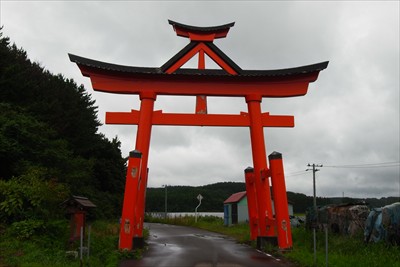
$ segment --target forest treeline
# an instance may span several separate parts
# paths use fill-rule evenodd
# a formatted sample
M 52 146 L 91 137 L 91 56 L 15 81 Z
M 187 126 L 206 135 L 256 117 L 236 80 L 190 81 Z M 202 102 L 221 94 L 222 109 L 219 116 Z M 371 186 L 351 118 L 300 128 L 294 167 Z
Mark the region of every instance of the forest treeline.
M 194 212 L 195 208 L 199 203 L 197 196 L 200 194 L 203 198 L 201 206 L 198 209 L 198 211 L 215 212 L 219 212 L 223 211 L 223 203 L 231 194 L 247 190 L 244 183 L 226 182 L 222 182 L 213 184 L 195 187 L 191 186 L 168 186 L 165 191 L 165 187 L 159 188 L 148 188 L 146 194 L 146 212 L 160 212 L 165 211 L 165 195 L 167 195 L 167 210 L 170 212 Z
M 39 64 L 29 60 L 26 51 L 11 43 L 9 38 L 3 36 L 0 28 L 0 220 L 5 223 L 28 220 L 45 220 L 63 215 L 63 211 L 58 205 L 71 195 L 82 195 L 91 199 L 97 206 L 95 215 L 99 217 L 115 217 L 120 215 L 125 179 L 125 162 L 121 156 L 120 143 L 117 138 L 110 140 L 97 131 L 100 123 L 97 117 L 97 108 L 94 101 L 82 85 L 78 85 L 72 80 L 65 77 L 61 74 L 54 75 Z
M 146 212 L 165 212 L 165 195 L 167 195 L 167 212 L 194 212 L 195 208 L 199 203 L 196 197 L 200 194 L 203 196 L 202 203 L 198 210 L 200 212 L 223 212 L 223 202 L 231 195 L 238 192 L 245 191 L 245 183 L 237 182 L 222 182 L 198 187 L 186 186 L 168 186 L 166 191 L 164 187 L 160 188 L 148 188 L 146 198 Z M 372 207 L 381 207 L 398 201 L 397 197 L 386 197 L 378 199 L 374 198 L 361 199 L 357 198 L 339 197 L 317 197 L 317 205 L 322 206 L 330 204 L 353 203 L 365 202 Z M 300 193 L 289 192 L 286 193 L 288 199 L 293 205 L 294 213 L 305 213 L 306 209 L 313 206 L 313 197 Z

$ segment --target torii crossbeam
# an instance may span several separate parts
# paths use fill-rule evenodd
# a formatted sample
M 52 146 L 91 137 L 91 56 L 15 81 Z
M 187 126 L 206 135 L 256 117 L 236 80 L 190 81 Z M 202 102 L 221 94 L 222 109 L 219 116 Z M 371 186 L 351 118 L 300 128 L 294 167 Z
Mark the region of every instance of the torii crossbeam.
M 306 94 L 310 83 L 316 81 L 320 71 L 327 67 L 328 62 L 321 63 L 294 68 L 275 70 L 243 70 L 218 48 L 213 42 L 216 38 L 225 38 L 234 23 L 210 27 L 200 27 L 187 25 L 168 20 L 178 36 L 189 38 L 189 44 L 159 68 L 124 66 L 102 62 L 69 54 L 70 60 L 78 65 L 83 75 L 90 78 L 94 90 L 110 93 L 140 95 L 140 110 L 132 110 L 128 112 L 106 112 L 106 124 L 129 124 L 138 125 L 135 150 L 130 153 L 127 172 L 119 244 L 120 249 L 130 249 L 141 246 L 143 242 L 143 226 L 145 203 L 145 194 L 148 176 L 148 159 L 152 125 L 249 127 L 253 161 L 253 167 L 245 170 L 246 189 L 248 201 L 251 238 L 258 241 L 277 237 L 279 249 L 288 249 L 292 247 L 291 235 L 283 167 L 281 154 L 276 152 L 269 155 L 270 168 L 268 168 L 263 127 L 294 127 L 294 116 L 273 115 L 261 112 L 261 102 L 263 97 L 287 97 L 302 96 Z M 154 111 L 154 103 L 158 95 L 173 95 L 196 96 L 195 114 L 179 114 Z M 249 111 L 238 114 L 207 114 L 207 96 L 244 97 Z M 198 69 L 182 68 L 183 64 L 198 54 Z M 205 62 L 206 54 L 222 69 L 206 69 Z M 274 200 L 275 217 L 272 212 L 270 178 L 272 185 L 272 192 Z

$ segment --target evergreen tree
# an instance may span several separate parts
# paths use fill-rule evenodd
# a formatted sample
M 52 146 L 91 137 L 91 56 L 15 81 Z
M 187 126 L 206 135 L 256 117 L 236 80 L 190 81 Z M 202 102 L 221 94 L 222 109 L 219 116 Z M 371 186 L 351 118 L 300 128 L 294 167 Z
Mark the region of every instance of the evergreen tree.
M 94 101 L 82 85 L 78 86 L 73 80 L 67 79 L 60 74 L 54 75 L 38 64 L 29 60 L 25 51 L 14 44 L 11 45 L 8 37 L 3 37 L 0 29 L 0 179 L 7 180 L 27 174 L 32 167 L 46 169 L 44 179 L 54 179 L 67 185 L 72 194 L 83 195 L 97 200 L 98 214 L 110 216 L 119 216 L 122 200 L 125 175 L 125 162 L 121 156 L 120 143 L 116 137 L 110 141 L 103 134 L 98 133 L 99 121 L 97 117 L 97 108 Z

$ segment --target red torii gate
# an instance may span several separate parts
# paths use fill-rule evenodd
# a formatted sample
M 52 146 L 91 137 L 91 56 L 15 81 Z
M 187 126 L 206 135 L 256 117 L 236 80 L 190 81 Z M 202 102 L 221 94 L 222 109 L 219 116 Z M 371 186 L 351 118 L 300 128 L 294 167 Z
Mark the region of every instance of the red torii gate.
M 263 130 L 264 127 L 294 127 L 294 117 L 273 115 L 261 112 L 261 102 L 263 97 L 289 97 L 306 95 L 309 83 L 317 80 L 319 72 L 327 67 L 328 62 L 294 68 L 277 70 L 243 70 L 218 48 L 214 44 L 212 40 L 225 37 L 234 23 L 210 27 L 199 27 L 182 24 L 169 20 L 178 36 L 189 38 L 191 42 L 167 62 L 159 68 L 124 66 L 102 62 L 69 54 L 70 60 L 78 65 L 83 75 L 90 78 L 94 90 L 120 94 L 138 94 L 141 101 L 140 110 L 131 110 L 131 112 L 106 112 L 106 124 L 129 124 L 138 125 L 135 150 L 130 152 L 127 171 L 119 243 L 119 249 L 130 249 L 143 245 L 143 226 L 148 170 L 148 158 L 152 125 L 201 126 L 222 126 L 249 127 L 252 147 L 253 167 L 245 169 L 245 176 L 251 234 L 252 239 L 261 242 L 265 239 L 276 239 L 277 234 L 279 248 L 288 249 L 292 247 L 291 233 L 282 160 L 282 154 L 275 152 L 269 155 L 270 168 L 268 169 Z M 157 95 L 187 95 L 197 96 L 195 114 L 179 114 L 154 111 L 154 105 Z M 244 112 L 235 115 L 221 114 L 207 114 L 207 96 L 219 96 L 244 97 L 248 107 L 248 113 Z M 198 69 L 180 68 L 189 60 L 198 53 Z M 222 69 L 205 69 L 205 55 L 209 56 Z M 275 211 L 275 218 L 272 213 L 270 186 L 269 177 L 271 180 Z

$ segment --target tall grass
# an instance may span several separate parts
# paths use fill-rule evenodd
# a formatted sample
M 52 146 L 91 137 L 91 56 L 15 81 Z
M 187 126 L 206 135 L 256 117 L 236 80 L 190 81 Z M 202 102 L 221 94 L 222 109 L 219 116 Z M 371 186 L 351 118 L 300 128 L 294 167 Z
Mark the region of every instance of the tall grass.
M 362 236 L 352 237 L 328 233 L 328 266 L 343 267 L 351 266 L 370 267 L 400 267 L 400 247 L 386 244 L 384 242 L 365 244 Z M 293 243 L 293 250 L 284 256 L 302 266 L 313 266 L 314 259 L 313 242 L 312 232 L 301 227 L 292 229 Z M 325 241 L 325 233 L 321 232 L 317 232 L 317 266 L 326 266 Z
M 11 229 L 3 228 L 0 239 L 0 266 L 43 267 L 47 266 L 58 267 L 77 267 L 82 265 L 79 258 L 70 257 L 66 255 L 66 250 L 73 250 L 78 251 L 79 244 L 75 244 L 75 247 L 69 248 L 67 241 L 69 236 L 69 225 L 68 221 L 55 221 L 48 224 L 46 228 L 27 239 L 16 238 L 15 234 Z M 121 256 L 117 248 L 118 236 L 118 224 L 113 222 L 95 221 L 91 228 L 90 257 L 89 259 L 84 255 L 82 266 L 117 266 Z M 87 244 L 85 240 L 84 247 Z

